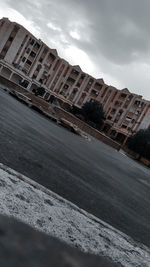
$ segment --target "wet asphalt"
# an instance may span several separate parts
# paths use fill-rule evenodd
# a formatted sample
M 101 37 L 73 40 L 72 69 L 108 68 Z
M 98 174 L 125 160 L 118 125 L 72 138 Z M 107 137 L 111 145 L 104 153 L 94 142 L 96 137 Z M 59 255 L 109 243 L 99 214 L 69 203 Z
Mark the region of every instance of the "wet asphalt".
M 89 212 L 127 234 L 135 240 L 150 246 L 150 169 L 126 156 L 122 152 L 118 152 L 99 141 L 93 138 L 89 141 L 78 136 L 61 127 L 18 101 L 0 89 L 0 162 L 18 171 L 48 188 L 76 204 L 80 207 Z

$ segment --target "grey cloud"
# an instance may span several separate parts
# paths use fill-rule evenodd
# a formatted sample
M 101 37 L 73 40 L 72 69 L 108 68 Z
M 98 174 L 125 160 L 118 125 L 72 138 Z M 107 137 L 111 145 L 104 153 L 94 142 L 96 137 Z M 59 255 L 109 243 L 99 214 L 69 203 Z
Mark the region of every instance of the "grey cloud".
M 114 76 L 114 78 L 119 79 L 125 84 L 125 79 L 128 76 L 122 74 L 125 70 L 127 74 L 131 75 L 132 71 L 132 64 L 136 62 L 138 67 L 145 62 L 147 64 L 149 63 L 150 51 L 150 15 L 150 0 L 101 0 L 54 0 L 56 1 L 48 0 L 36 0 L 31 1 L 27 0 L 22 1 L 18 0 L 7 0 L 10 7 L 14 8 L 22 14 L 28 19 L 33 20 L 41 29 L 41 37 L 45 42 L 53 45 L 53 41 L 57 42 L 61 47 L 65 47 L 66 43 L 67 42 L 85 51 L 98 69 L 104 73 L 107 72 Z M 77 30 L 81 37 L 79 41 L 74 39 L 68 34 L 72 30 Z M 54 23 L 56 27 L 60 27 L 63 32 L 55 31 L 47 27 L 48 22 Z M 131 82 L 127 83 L 133 85 L 132 81 L 136 83 L 136 79 L 133 72 L 133 78 L 127 79 Z M 142 83 L 145 92 L 147 84 Z M 143 77 L 145 69 L 140 68 L 140 71 L 143 71 Z M 64 43 L 61 33 L 66 41 Z M 147 76 L 145 81 L 148 81 Z
M 150 30 L 148 25 L 150 24 L 149 10 L 150 10 L 150 1 L 126 0 L 127 1 L 115 0 L 92 1 L 86 0 L 86 6 L 87 16 L 92 23 L 93 21 L 93 26 L 91 40 L 91 44 L 94 43 L 94 46 L 98 48 L 99 52 L 103 54 L 107 58 L 118 64 L 123 64 L 128 63 L 135 60 L 135 53 L 138 57 L 143 56 L 143 52 L 145 54 L 149 53 L 150 41 Z M 86 44 L 82 44 L 84 48 L 86 50 Z
M 150 28 L 149 30 L 150 20 L 149 12 L 150 8 L 150 2 L 146 0 L 125 0 L 127 1 L 119 0 L 97 0 L 93 1 L 89 0 L 65 0 L 63 1 L 59 0 L 51 1 L 43 0 L 42 2 L 37 0 L 36 2 L 41 4 L 40 9 L 36 8 L 34 3 L 27 0 L 23 2 L 18 0 L 10 0 L 9 4 L 30 19 L 32 19 L 39 24 L 41 28 L 46 34 L 51 31 L 46 27 L 46 23 L 49 21 L 55 22 L 55 24 L 63 29 L 63 33 L 69 41 L 70 39 L 69 32 L 80 20 L 80 25 L 78 29 L 82 37 L 80 41 L 71 40 L 76 45 L 92 55 L 94 50 L 97 53 L 101 53 L 108 59 L 117 64 L 125 64 L 133 61 L 143 56 L 143 54 L 147 55 L 150 50 Z M 53 33 L 54 37 L 60 33 Z M 87 34 L 89 38 L 88 42 L 86 36 Z

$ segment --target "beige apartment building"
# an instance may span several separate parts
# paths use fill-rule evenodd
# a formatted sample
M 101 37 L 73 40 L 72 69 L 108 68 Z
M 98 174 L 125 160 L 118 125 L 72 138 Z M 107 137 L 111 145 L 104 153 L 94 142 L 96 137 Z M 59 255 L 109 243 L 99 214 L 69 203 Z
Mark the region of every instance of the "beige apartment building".
M 128 137 L 132 134 L 136 132 L 140 129 L 148 128 L 150 125 L 150 102 L 146 100 L 142 99 L 142 96 L 131 93 L 128 89 L 124 89 L 122 90 L 117 90 L 116 94 L 114 98 L 111 102 L 106 111 L 106 120 L 105 125 L 104 125 L 102 130 L 109 136 L 117 141 L 122 142 L 120 143 L 125 143 Z
M 119 90 L 112 86 L 105 84 L 102 78 L 96 79 L 90 75 L 83 72 L 79 66 L 73 66 L 63 59 L 59 57 L 56 49 L 51 49 L 44 43 L 29 32 L 22 26 L 14 22 L 10 22 L 8 18 L 4 18 L 0 20 L 0 76 L 1 76 L 25 88 L 29 91 L 41 86 L 46 90 L 42 97 L 47 101 L 49 101 L 52 95 L 59 100 L 62 105 L 74 105 L 80 108 L 84 103 L 93 99 L 100 101 L 102 103 L 106 116 L 106 120 L 105 124 L 101 130 L 107 135 L 121 143 L 125 143 L 127 137 L 141 128 L 145 128 L 149 127 L 150 111 L 150 102 L 142 99 L 143 97 L 132 93 L 127 89 Z

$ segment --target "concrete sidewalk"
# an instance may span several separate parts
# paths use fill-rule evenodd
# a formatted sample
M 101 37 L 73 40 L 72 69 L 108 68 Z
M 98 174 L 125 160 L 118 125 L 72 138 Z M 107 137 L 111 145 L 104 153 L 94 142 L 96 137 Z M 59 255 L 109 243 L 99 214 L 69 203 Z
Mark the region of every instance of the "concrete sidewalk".
M 149 249 L 145 246 L 141 244 L 137 244 L 134 240 L 92 215 L 79 208 L 70 202 L 28 178 L 0 163 L 0 213 L 3 214 L 13 216 L 30 225 L 44 232 L 60 239 L 71 245 L 80 249 L 85 252 L 89 252 L 97 255 L 104 256 L 112 261 L 120 264 L 126 267 L 139 266 L 150 267 L 150 256 Z

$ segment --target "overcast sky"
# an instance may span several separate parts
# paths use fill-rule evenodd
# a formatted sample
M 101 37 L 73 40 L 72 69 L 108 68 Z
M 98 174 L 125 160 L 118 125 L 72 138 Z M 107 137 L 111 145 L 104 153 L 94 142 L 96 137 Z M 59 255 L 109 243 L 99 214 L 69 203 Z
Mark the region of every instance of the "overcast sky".
M 30 31 L 37 37 L 41 39 L 52 48 L 56 48 L 59 55 L 74 65 L 80 65 L 81 69 L 97 78 L 103 78 L 105 82 L 118 88 L 118 89 L 127 88 L 132 92 L 142 95 L 150 101 L 150 0 L 31 0 L 6 0 L 4 1 L 0 0 L 0 17 L 7 17 L 11 20 L 20 23 Z

